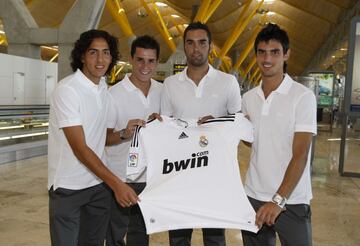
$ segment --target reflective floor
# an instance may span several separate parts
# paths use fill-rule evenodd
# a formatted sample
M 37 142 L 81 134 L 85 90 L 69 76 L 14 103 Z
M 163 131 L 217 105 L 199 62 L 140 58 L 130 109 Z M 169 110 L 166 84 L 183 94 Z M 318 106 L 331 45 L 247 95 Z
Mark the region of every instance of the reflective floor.
M 349 246 L 360 245 L 360 178 L 339 177 L 338 166 L 340 144 L 339 137 L 339 130 L 335 130 L 332 134 L 325 132 L 319 132 L 316 142 L 315 157 L 313 165 L 313 189 L 314 197 L 312 201 L 313 241 L 315 246 Z M 46 187 L 47 179 L 47 171 L 46 156 L 42 156 L 12 163 L 0 165 L 0 245 L 19 246 L 41 246 L 50 245 L 48 227 L 48 200 Z M 346 153 L 350 166 L 345 166 L 353 171 L 360 171 L 360 141 L 354 140 L 348 142 Z M 227 246 L 242 245 L 240 232 L 236 230 L 227 230 Z M 249 156 L 249 149 L 240 144 L 239 158 L 241 171 L 245 172 L 247 168 L 247 163 Z M 151 234 L 151 246 L 168 245 L 167 233 Z M 193 237 L 193 246 L 202 246 L 201 230 L 195 230 Z

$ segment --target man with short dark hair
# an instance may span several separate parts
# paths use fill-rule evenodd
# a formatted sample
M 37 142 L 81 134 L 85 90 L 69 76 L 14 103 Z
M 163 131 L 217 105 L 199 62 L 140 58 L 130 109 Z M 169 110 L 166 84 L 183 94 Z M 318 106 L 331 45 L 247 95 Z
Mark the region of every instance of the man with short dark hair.
M 110 205 L 110 194 L 108 187 L 112 189 L 118 202 L 123 205 L 129 201 L 136 203 L 138 198 L 135 192 L 112 173 L 104 164 L 104 152 L 106 136 L 106 124 L 104 120 L 107 116 L 109 101 L 104 75 L 109 73 L 118 58 L 117 39 L 104 31 L 98 30 L 91 30 L 81 34 L 80 38 L 76 42 L 71 54 L 73 74 L 65 78 L 58 83 L 51 98 L 50 109 L 48 149 L 48 179 L 50 232 L 52 245 L 61 246 L 92 245 L 103 246 L 104 240 L 109 219 Z
M 316 99 L 314 93 L 304 86 L 292 80 L 286 72 L 286 62 L 290 57 L 289 40 L 286 32 L 275 24 L 269 24 L 257 34 L 254 47 L 258 66 L 261 72 L 262 80 L 260 85 L 244 94 L 242 108 L 243 113 L 249 117 L 254 126 L 255 134 L 249 168 L 246 178 L 245 189 L 251 203 L 257 213 L 256 218 L 256 223 L 260 229 L 257 234 L 247 231 L 242 231 L 244 246 L 272 246 L 276 244 L 276 233 L 278 233 L 282 245 L 297 245 L 308 246 L 312 245 L 310 201 L 312 197 L 310 173 L 310 152 L 312 136 L 316 134 Z
M 199 119 L 199 124 L 210 117 L 218 117 L 237 112 L 241 110 L 241 102 L 240 89 L 237 81 L 235 77 L 213 68 L 208 62 L 208 58 L 211 48 L 211 34 L 207 26 L 199 22 L 189 24 L 184 33 L 184 49 L 187 60 L 187 67 L 181 73 L 168 77 L 164 82 L 161 105 L 161 113 L 168 116 L 172 116 L 176 118 L 188 119 L 192 118 Z M 205 246 L 226 245 L 225 238 L 225 229 L 203 229 L 203 240 Z M 170 246 L 186 246 L 191 244 L 192 229 L 186 229 L 182 230 L 174 230 L 169 232 L 170 242 Z
M 130 76 L 126 75 L 124 79 L 110 88 L 111 99 L 112 103 L 107 121 L 108 132 L 107 145 L 113 145 L 106 148 L 106 151 L 109 163 L 109 168 L 121 179 L 125 182 L 139 194 L 145 187 L 146 183 L 146 173 L 143 173 L 140 177 L 135 180 L 129 180 L 126 176 L 126 170 L 128 163 L 130 140 L 136 127 L 145 125 L 145 121 L 152 115 L 160 112 L 160 103 L 162 84 L 152 79 L 158 63 L 160 48 L 158 42 L 153 38 L 147 35 L 136 38 L 132 43 L 130 62 L 132 65 L 132 73 Z M 108 246 L 118 246 L 122 245 L 133 246 L 147 246 L 149 243 L 149 238 L 146 232 L 145 224 L 138 204 L 129 204 L 125 207 L 120 206 L 113 196 L 112 203 L 110 222 L 107 234 L 107 238 L 106 242 Z M 124 239 L 126 232 L 126 245 Z

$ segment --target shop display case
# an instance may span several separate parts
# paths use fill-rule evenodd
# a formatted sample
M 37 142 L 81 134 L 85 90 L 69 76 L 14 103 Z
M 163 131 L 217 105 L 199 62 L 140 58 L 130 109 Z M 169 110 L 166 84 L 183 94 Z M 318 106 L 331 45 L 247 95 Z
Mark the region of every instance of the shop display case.
M 49 112 L 49 105 L 27 105 L 15 106 L 0 106 L 0 164 L 36 156 L 46 154 L 47 150 L 48 124 Z

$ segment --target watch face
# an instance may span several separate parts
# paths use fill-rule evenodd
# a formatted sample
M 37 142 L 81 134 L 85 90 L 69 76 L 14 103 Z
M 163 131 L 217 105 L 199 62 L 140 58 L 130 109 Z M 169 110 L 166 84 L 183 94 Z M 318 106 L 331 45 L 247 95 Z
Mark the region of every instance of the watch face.
M 274 197 L 273 200 L 276 204 L 280 205 L 281 203 L 281 198 L 277 197 Z
M 281 195 L 275 194 L 272 199 L 272 201 L 280 207 L 283 208 L 285 206 L 286 200 L 285 198 L 280 196 Z

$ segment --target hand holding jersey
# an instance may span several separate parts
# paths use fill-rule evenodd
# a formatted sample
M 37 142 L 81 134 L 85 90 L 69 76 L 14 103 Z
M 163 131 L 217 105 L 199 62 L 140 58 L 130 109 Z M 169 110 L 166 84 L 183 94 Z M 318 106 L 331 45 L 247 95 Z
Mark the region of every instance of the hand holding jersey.
M 137 128 L 130 149 L 127 172 L 128 178 L 136 179 L 146 168 L 147 176 L 147 185 L 145 189 L 139 196 L 141 200 L 139 204 L 143 214 L 148 234 L 168 230 L 188 228 L 233 228 L 249 230 L 255 232 L 259 229 L 255 226 L 255 213 L 246 196 L 241 181 L 237 158 L 237 146 L 241 139 L 249 142 L 253 142 L 253 131 L 251 123 L 240 113 L 233 115 L 206 120 L 199 127 L 196 120 L 186 120 L 186 124 L 178 124 L 176 120 L 162 115 L 163 122 L 155 121 L 149 122 L 145 128 Z

